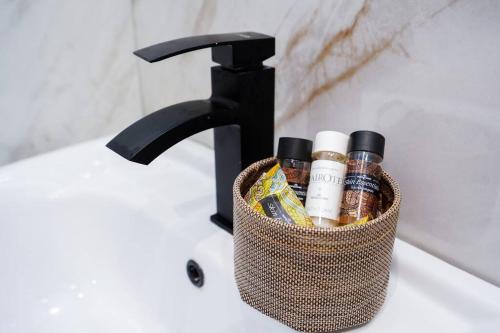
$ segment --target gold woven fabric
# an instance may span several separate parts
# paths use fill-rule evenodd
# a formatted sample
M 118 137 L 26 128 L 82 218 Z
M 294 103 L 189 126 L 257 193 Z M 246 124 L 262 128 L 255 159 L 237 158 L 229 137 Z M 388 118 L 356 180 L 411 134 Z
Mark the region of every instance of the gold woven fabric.
M 330 230 L 306 228 L 281 222 L 262 215 L 252 210 L 246 203 L 242 197 L 259 176 L 277 162 L 273 157 L 253 164 L 241 173 L 235 181 L 233 189 L 234 203 L 234 258 L 236 282 L 242 299 L 257 310 L 299 331 L 308 332 L 329 332 L 340 329 L 361 325 L 372 319 L 384 302 L 389 276 L 391 259 L 401 197 L 398 185 L 388 174 L 384 173 L 381 186 L 386 194 L 383 201 L 390 200 L 386 210 L 381 216 L 363 225 L 354 225 Z

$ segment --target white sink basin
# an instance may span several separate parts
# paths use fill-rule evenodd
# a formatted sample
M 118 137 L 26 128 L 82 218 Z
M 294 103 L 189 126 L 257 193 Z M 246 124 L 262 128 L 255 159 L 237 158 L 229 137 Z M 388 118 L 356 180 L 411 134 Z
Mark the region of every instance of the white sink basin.
M 195 333 L 288 332 L 292 330 L 259 313 L 240 301 L 233 277 L 233 237 L 210 222 L 208 217 L 215 212 L 213 151 L 190 141 L 185 141 L 169 150 L 149 166 L 134 164 L 119 157 L 104 146 L 107 140 L 101 139 L 20 162 L 0 169 L 0 261 L 2 265 L 0 277 L 0 332 L 48 332 L 52 333 L 99 332 Z M 357 330 L 375 332 L 424 332 L 428 331 L 485 332 L 500 329 L 500 289 L 452 266 L 397 239 L 387 300 L 381 311 L 373 321 Z M 187 277 L 185 267 L 189 259 L 195 259 L 204 270 L 205 284 L 201 289 L 192 285 Z

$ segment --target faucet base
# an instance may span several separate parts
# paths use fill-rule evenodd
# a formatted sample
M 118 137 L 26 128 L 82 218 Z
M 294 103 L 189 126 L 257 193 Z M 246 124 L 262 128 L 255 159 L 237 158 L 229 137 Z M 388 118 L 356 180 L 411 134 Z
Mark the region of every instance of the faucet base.
M 226 231 L 232 235 L 233 233 L 233 222 L 229 220 L 228 220 L 219 214 L 217 213 L 212 215 L 211 214 L 210 220 L 218 226 Z

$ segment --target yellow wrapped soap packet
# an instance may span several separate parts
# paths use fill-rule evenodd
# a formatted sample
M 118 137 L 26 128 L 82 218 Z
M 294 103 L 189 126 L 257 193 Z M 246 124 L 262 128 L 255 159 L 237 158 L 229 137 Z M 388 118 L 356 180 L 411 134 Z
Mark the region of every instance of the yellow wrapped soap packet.
M 288 184 L 284 173 L 278 163 L 267 172 L 263 174 L 249 190 L 245 196 L 245 200 L 253 209 L 262 214 L 269 217 L 278 219 L 289 224 L 294 224 L 305 227 L 314 227 L 314 226 L 304 207 L 296 195 L 294 191 Z

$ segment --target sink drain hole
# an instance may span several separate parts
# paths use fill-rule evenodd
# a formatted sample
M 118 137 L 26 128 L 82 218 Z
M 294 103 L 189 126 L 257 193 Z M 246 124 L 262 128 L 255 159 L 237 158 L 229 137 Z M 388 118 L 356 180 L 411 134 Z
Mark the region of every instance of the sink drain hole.
M 186 268 L 187 274 L 192 284 L 199 288 L 203 286 L 204 282 L 204 275 L 203 271 L 199 265 L 193 260 L 189 260 L 187 263 Z

